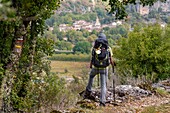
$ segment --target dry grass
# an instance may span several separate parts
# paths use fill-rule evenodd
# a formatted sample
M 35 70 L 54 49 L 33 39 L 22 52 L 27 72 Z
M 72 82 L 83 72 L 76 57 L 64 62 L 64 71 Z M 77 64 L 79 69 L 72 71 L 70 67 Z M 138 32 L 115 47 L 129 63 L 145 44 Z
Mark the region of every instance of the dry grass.
M 80 62 L 66 61 L 51 61 L 51 72 L 55 72 L 62 75 L 69 76 L 75 75 L 79 75 L 81 74 L 83 69 L 88 69 L 88 67 L 90 71 L 89 64 L 89 62 Z

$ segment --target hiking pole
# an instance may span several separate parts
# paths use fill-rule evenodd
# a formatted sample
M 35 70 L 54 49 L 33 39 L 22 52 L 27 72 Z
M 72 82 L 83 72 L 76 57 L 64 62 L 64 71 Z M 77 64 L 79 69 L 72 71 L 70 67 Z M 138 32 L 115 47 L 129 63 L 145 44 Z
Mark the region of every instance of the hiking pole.
M 100 83 L 99 85 L 100 78 L 98 73 L 97 78 L 97 84 L 99 88 Z
M 116 99 L 115 94 L 116 94 L 115 91 L 115 81 L 113 76 L 113 92 L 114 104 L 116 103 L 115 97 Z M 113 75 L 114 77 L 114 72 Z
M 112 104 L 117 105 L 116 103 L 116 99 L 114 98 L 116 98 L 115 94 L 116 96 L 115 85 L 115 81 L 114 72 L 115 74 L 114 69 L 114 65 L 112 65 L 112 69 L 113 73 L 112 77 L 113 81 L 113 93 L 114 103 Z

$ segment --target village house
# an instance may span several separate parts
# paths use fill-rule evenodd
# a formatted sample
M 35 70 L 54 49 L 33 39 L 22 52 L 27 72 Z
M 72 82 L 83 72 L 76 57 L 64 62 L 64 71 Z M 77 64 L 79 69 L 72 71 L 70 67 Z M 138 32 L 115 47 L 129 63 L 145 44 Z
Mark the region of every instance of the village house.
M 74 29 L 66 24 L 61 24 L 60 23 L 59 28 L 60 33 L 61 31 L 65 32 L 69 30 Z
M 109 24 L 103 24 L 102 27 L 103 28 L 107 27 L 112 28 L 114 28 L 119 25 L 122 25 L 122 21 L 115 21 L 117 22 L 113 22 Z
M 87 22 L 84 20 L 78 20 L 80 21 L 75 21 L 73 24 L 73 29 L 76 30 L 87 29 L 87 30 L 92 28 L 92 24 L 88 22 Z
M 72 29 L 75 30 L 79 30 L 84 29 L 90 32 L 92 32 L 94 30 L 100 31 L 102 28 L 109 27 L 109 28 L 116 27 L 118 25 L 122 25 L 122 21 L 112 22 L 114 23 L 109 24 L 105 24 L 101 25 L 99 18 L 97 16 L 96 21 L 97 22 L 93 23 L 87 22 L 84 20 L 75 21 L 71 27 L 67 26 L 69 25 L 64 24 L 60 24 L 59 27 L 59 31 L 61 31 L 65 32 Z
M 55 29 L 52 27 L 48 27 L 49 31 L 53 31 Z
M 82 29 L 85 29 L 89 31 L 90 32 L 92 32 L 93 26 L 93 24 L 89 23 L 88 23 L 84 25 L 83 24 Z

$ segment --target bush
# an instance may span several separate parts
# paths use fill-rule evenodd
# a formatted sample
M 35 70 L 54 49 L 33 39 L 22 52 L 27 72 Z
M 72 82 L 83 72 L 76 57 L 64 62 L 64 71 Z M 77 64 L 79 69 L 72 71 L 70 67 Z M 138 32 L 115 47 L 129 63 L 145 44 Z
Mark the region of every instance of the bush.
M 42 78 L 38 77 L 34 78 L 30 86 L 29 88 L 28 86 L 29 92 L 27 98 L 24 98 L 25 101 L 24 101 L 17 106 L 21 108 L 22 109 L 26 109 L 23 111 L 30 112 L 35 112 L 39 111 L 42 112 L 48 112 L 55 109 L 56 110 L 60 110 L 65 109 L 74 105 L 75 105 L 76 101 L 74 101 L 78 99 L 78 93 L 73 89 L 77 89 L 78 85 L 75 84 L 78 84 L 74 82 L 70 84 L 68 84 L 64 78 L 61 78 L 59 77 L 55 74 L 50 74 L 52 75 L 41 77 Z M 27 108 L 22 108 L 23 104 L 25 106 L 27 106 Z M 15 98 L 17 98 L 16 96 Z
M 149 79 L 153 81 L 160 79 L 165 79 L 169 77 L 170 77 L 170 66 L 169 61 L 170 63 L 170 56 L 169 58 L 170 53 L 169 48 L 170 50 L 170 40 L 169 35 L 170 27 L 166 27 L 165 29 L 162 29 L 158 24 L 150 26 L 140 29 L 135 29 L 133 32 L 129 33 L 128 38 L 123 38 L 119 41 L 117 46 L 114 50 L 114 55 L 117 60 L 117 70 L 119 73 L 119 75 L 127 76 L 140 77 L 144 76 Z
M 49 60 L 63 61 L 78 61 L 87 62 L 85 61 L 89 62 L 90 60 L 90 55 L 86 54 L 55 54 L 51 57 L 49 57 Z
M 83 41 L 76 43 L 76 44 L 73 48 L 74 53 L 77 52 L 89 54 L 91 50 L 91 44 L 90 43 L 85 41 Z

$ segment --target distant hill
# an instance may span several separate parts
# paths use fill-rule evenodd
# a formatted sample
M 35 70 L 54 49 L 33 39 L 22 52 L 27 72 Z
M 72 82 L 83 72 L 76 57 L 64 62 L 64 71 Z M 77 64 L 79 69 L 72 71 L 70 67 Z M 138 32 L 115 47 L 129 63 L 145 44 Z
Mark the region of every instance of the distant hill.
M 100 0 L 64 0 L 61 2 L 61 6 L 57 11 L 58 13 L 63 12 L 71 12 L 80 13 L 84 13 L 94 11 L 95 7 L 99 7 L 104 9 L 104 6 L 101 4 L 104 3 Z

